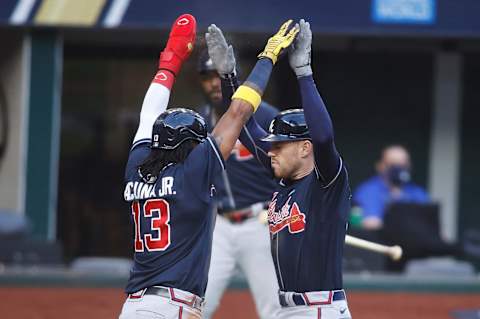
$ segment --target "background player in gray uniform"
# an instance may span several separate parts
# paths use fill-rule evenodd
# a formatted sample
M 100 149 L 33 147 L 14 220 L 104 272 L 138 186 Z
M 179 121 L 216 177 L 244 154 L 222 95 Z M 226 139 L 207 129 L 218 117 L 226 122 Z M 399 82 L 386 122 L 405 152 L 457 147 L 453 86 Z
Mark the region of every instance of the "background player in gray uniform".
M 303 108 L 281 112 L 273 121 L 268 135 L 251 117 L 239 139 L 261 162 L 272 171 L 279 181 L 268 211 L 268 220 L 271 237 L 271 251 L 275 266 L 279 287 L 279 301 L 282 307 L 278 318 L 351 318 L 343 288 L 342 275 L 342 257 L 351 195 L 346 169 L 337 151 L 334 143 L 332 122 L 314 83 L 310 64 L 311 42 L 311 33 L 309 24 L 301 19 L 299 34 L 289 53 L 289 62 L 297 77 L 301 92 Z
M 229 156 L 244 124 L 260 104 L 262 91 L 255 89 L 255 81 L 259 76 L 265 80 L 265 72 L 256 66 L 250 75 L 252 81 L 241 86 L 234 95 L 229 109 L 221 118 L 209 137 L 204 120 L 199 114 L 187 109 L 173 109 L 166 111 L 171 88 L 183 62 L 190 54 L 195 39 L 196 25 L 194 17 L 190 15 L 182 15 L 174 22 L 167 44 L 159 59 L 159 70 L 147 92 L 141 110 L 139 127 L 135 136 L 126 167 L 124 199 L 132 205 L 130 213 L 134 230 L 134 262 L 126 289 L 128 295 L 120 315 L 121 319 L 138 318 L 201 318 L 203 298 L 206 289 L 215 215 L 214 210 L 215 178 L 224 168 L 223 159 Z M 285 27 L 269 40 L 263 54 L 275 56 L 291 44 L 298 30 L 294 27 L 289 33 Z
M 226 169 L 218 178 L 216 185 L 217 194 L 216 198 L 218 214 L 214 231 L 211 263 L 207 288 L 204 318 L 212 317 L 229 282 L 238 268 L 242 271 L 248 282 L 260 318 L 275 318 L 280 307 L 277 296 L 278 286 L 270 253 L 270 242 L 268 228 L 264 222 L 267 204 L 271 197 L 271 193 L 275 186 L 272 176 L 238 140 L 226 164 Z M 236 73 L 233 52 L 231 62 L 225 65 L 211 59 L 219 58 L 218 51 L 226 52 L 227 45 L 219 29 L 211 25 L 207 37 L 207 45 L 212 54 L 211 58 L 206 50 L 200 55 L 198 67 L 201 82 L 208 104 L 200 108 L 199 113 L 206 119 L 209 129 L 213 129 L 218 120 L 224 113 L 230 103 L 230 97 L 223 101 L 220 86 L 231 85 L 230 81 Z M 264 129 L 268 129 L 269 124 L 279 111 L 263 101 L 253 116 Z M 222 68 L 217 73 L 216 65 Z

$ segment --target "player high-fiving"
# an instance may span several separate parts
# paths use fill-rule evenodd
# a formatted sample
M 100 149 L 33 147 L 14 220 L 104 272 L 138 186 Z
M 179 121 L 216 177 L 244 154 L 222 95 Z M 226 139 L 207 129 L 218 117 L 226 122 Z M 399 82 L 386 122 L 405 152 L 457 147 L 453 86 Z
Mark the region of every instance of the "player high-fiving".
M 271 249 L 280 290 L 279 298 L 282 308 L 279 318 L 322 318 L 335 319 L 351 317 L 348 307 L 342 281 L 342 257 L 351 197 L 347 172 L 335 146 L 332 122 L 313 79 L 310 62 L 312 34 L 309 23 L 301 20 L 299 24 L 300 31 L 294 43 L 289 50 L 289 63 L 297 77 L 301 93 L 303 109 L 293 109 L 282 112 L 272 121 L 269 133 L 265 132 L 251 117 L 240 139 L 259 160 L 270 169 L 279 180 L 279 185 L 273 194 L 268 213 L 268 220 L 271 238 Z
M 210 136 L 207 131 L 204 119 L 199 114 L 187 109 L 170 109 L 166 111 L 171 89 L 183 62 L 189 57 L 194 45 L 196 30 L 196 22 L 193 16 L 186 14 L 177 18 L 172 27 L 167 44 L 160 56 L 158 70 L 145 96 L 140 115 L 140 124 L 134 139 L 126 167 L 124 199 L 129 203 L 134 232 L 134 263 L 126 289 L 128 296 L 120 315 L 122 319 L 137 318 L 151 313 L 163 318 L 200 318 L 201 314 L 209 267 L 213 229 L 215 217 L 213 208 L 215 192 L 214 177 L 224 169 L 224 159 L 228 158 L 244 124 L 260 104 L 263 91 L 268 81 L 273 65 L 280 53 L 292 43 L 298 30 L 294 28 L 288 30 L 288 25 L 270 39 L 262 57 L 251 73 L 248 81 L 238 89 L 227 112 L 221 118 Z

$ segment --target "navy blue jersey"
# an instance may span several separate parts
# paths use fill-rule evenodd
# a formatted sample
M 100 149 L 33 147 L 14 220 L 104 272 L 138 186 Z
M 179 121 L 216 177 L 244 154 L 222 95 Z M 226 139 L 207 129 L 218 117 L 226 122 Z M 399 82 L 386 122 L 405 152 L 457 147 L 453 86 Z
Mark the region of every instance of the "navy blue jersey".
M 350 191 L 346 169 L 342 165 L 336 178 L 329 185 L 325 185 L 314 170 L 308 175 L 291 183 L 280 182 L 270 204 L 268 212 L 268 219 L 271 238 L 271 251 L 275 266 L 279 287 L 283 291 L 291 291 L 300 292 L 342 289 L 342 261 L 348 214 L 350 209 Z
M 318 92 L 312 76 L 298 78 L 301 94 L 304 113 L 313 146 L 314 168 L 311 173 L 295 181 L 280 181 L 273 196 L 268 212 L 268 219 L 271 237 L 271 250 L 276 270 L 279 286 L 282 291 L 291 291 L 300 292 L 342 289 L 342 257 L 347 224 L 347 216 L 350 210 L 351 193 L 346 169 L 334 143 L 332 122 L 325 106 Z M 251 117 L 240 136 L 242 143 L 255 154 L 259 162 L 271 170 L 271 163 L 268 153 L 272 144 L 261 139 L 269 134 Z
M 244 145 L 238 140 L 231 155 L 226 162 L 226 173 L 218 176 L 217 187 L 217 196 L 220 211 L 226 211 L 244 208 L 260 202 L 269 202 L 272 192 L 276 185 L 270 172 L 261 165 Z M 255 119 L 261 127 L 267 130 L 272 120 L 279 111 L 269 104 L 262 102 L 259 108 L 254 114 Z M 200 113 L 206 119 L 210 130 L 212 130 L 215 123 L 215 115 L 211 106 L 207 105 L 200 109 Z
M 134 245 L 135 249 L 134 263 L 126 289 L 126 293 L 132 293 L 151 286 L 159 285 L 181 289 L 203 297 L 206 287 L 210 260 L 212 236 L 215 220 L 213 196 L 215 192 L 214 177 L 220 174 L 224 167 L 223 159 L 219 150 L 212 138 L 208 137 L 205 141 L 196 146 L 183 163 L 167 166 L 159 175 L 154 185 L 144 183 L 138 172 L 138 167 L 150 152 L 149 141 L 145 140 L 136 143 L 130 153 L 125 174 L 125 188 L 124 199 L 131 204 L 131 214 L 134 227 Z

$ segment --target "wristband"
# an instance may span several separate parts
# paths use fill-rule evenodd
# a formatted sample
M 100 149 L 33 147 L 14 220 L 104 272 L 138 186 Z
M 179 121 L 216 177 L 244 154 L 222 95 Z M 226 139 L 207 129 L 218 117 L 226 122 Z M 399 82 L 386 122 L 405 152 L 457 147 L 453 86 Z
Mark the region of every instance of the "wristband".
M 253 89 L 245 85 L 241 85 L 235 92 L 231 99 L 233 99 L 238 98 L 236 99 L 241 99 L 249 103 L 253 108 L 254 113 L 258 108 L 261 102 L 261 97 L 259 93 Z
M 152 83 L 156 83 L 160 84 L 164 86 L 168 89 L 171 90 L 175 80 L 175 77 L 173 72 L 167 69 L 159 69 L 156 74 L 153 80 L 152 79 Z

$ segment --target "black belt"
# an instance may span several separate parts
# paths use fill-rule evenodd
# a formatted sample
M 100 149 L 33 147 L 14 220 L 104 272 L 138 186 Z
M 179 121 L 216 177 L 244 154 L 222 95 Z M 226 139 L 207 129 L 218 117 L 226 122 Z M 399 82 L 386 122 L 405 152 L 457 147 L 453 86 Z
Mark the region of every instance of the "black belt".
M 129 294 L 127 299 L 138 299 L 145 295 L 154 295 L 163 297 L 171 299 L 172 301 L 179 302 L 199 310 L 203 310 L 202 309 L 204 303 L 204 299 L 196 295 L 192 294 L 190 295 L 192 296 L 191 300 L 184 299 L 179 296 L 175 295 L 175 291 L 174 288 L 165 287 L 159 286 L 153 286 L 146 288 L 143 292 L 141 291 L 134 294 Z
M 332 291 L 332 296 L 331 300 L 320 302 L 313 302 L 308 300 L 307 293 L 291 293 L 279 292 L 279 301 L 282 307 L 301 306 L 305 306 L 329 304 L 334 301 L 346 300 L 346 296 L 344 290 L 338 290 L 336 291 Z M 292 297 L 287 297 L 288 294 Z M 291 302 L 288 301 L 291 300 Z
M 225 213 L 221 215 L 228 220 L 230 222 L 234 224 L 241 223 L 253 217 L 254 217 L 253 211 L 250 209 L 246 210 L 232 211 Z

